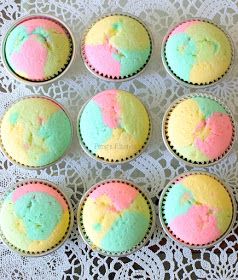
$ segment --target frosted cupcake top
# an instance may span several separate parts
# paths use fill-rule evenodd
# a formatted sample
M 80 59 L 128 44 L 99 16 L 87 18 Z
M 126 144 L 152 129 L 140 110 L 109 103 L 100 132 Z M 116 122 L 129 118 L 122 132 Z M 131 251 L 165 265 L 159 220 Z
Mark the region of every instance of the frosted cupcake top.
M 137 155 L 147 142 L 148 140 L 150 128 L 150 123 L 148 114 L 145 108 L 138 98 L 128 92 L 112 89 L 100 93 L 94 96 L 84 107 L 79 119 L 79 134 L 84 147 L 93 155 L 104 160 L 112 162 L 127 160 Z
M 86 35 L 82 46 L 84 59 L 88 66 L 98 74 L 110 78 L 125 78 L 133 75 L 140 71 L 145 65 L 150 57 L 151 49 L 151 44 L 148 32 L 142 24 L 137 20 L 128 16 L 118 15 L 108 16 L 96 22 L 89 30 Z
M 174 74 L 183 81 L 194 84 L 208 84 L 217 80 L 223 76 L 226 73 L 230 66 L 232 58 L 232 49 L 230 41 L 225 33 L 221 29 L 214 25 L 214 24 L 198 20 L 192 20 L 187 22 L 186 22 L 179 25 L 170 33 L 166 41 L 164 52 L 167 64 Z
M 86 199 L 82 207 L 80 215 L 82 218 L 82 227 L 93 248 L 101 249 L 109 254 L 124 253 L 133 249 L 134 247 L 139 245 L 148 234 L 151 226 L 151 210 L 145 197 L 134 187 L 128 184 L 129 183 L 112 181 L 100 185 L 93 190 Z
M 58 245 L 64 238 L 68 230 L 70 222 L 70 216 L 69 207 L 63 195 L 58 190 L 43 182 L 28 182 L 22 184 L 8 195 L 3 202 L 0 209 L 0 231 L 7 243 L 17 251 L 29 254 L 34 254 L 46 252 Z
M 170 146 L 174 151 L 177 154 L 186 160 L 194 162 L 205 163 L 219 159 L 229 150 L 233 142 L 233 131 L 234 129 L 231 117 L 223 106 L 213 99 L 206 97 L 194 97 L 188 98 L 176 104 L 167 117 L 166 136 Z
M 211 176 L 203 174 L 191 174 L 179 180 L 170 186 L 165 193 L 162 199 L 161 212 L 162 210 L 163 219 L 171 234 L 177 239 L 189 245 L 205 245 L 213 242 L 220 238 L 228 229 L 231 223 L 233 215 L 233 205 L 228 192 L 222 184 L 216 179 Z
M 44 97 L 27 97 L 17 102 L 8 108 L 2 118 L 0 126 L 0 133 L 1 143 L 3 150 L 10 159 L 22 165 L 30 167 L 41 167 L 52 163 L 60 158 L 70 146 L 72 137 L 72 127 L 69 119 L 62 107 L 56 103 Z
M 68 35 L 63 27 L 50 19 L 42 18 L 31 18 L 19 24 L 14 28 L 11 31 L 6 40 L 5 53 L 7 62 L 11 69 L 19 76 L 28 80 L 35 81 L 43 81 L 55 77 L 56 75 L 64 70 L 71 56 L 71 43 Z

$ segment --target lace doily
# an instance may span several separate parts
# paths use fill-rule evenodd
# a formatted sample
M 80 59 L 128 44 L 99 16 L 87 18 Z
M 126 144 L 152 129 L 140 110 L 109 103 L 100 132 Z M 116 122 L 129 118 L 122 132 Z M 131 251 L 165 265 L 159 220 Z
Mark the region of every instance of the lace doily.
M 122 165 L 114 166 L 98 163 L 86 156 L 80 147 L 76 136 L 71 150 L 63 160 L 49 168 L 39 171 L 27 171 L 12 164 L 0 153 L 0 192 L 1 196 L 15 181 L 30 178 L 40 178 L 49 180 L 59 185 L 71 199 L 76 213 L 76 208 L 83 193 L 92 185 L 101 180 L 111 178 L 120 178 L 132 181 L 149 191 L 158 215 L 158 201 L 161 191 L 167 182 L 177 175 L 192 169 L 180 163 L 169 154 L 162 141 L 161 132 L 161 120 L 166 109 L 175 98 L 185 95 L 194 90 L 182 87 L 170 78 L 163 68 L 160 56 L 160 49 L 162 38 L 170 27 L 182 20 L 192 17 L 199 17 L 208 18 L 223 26 L 233 38 L 235 47 L 238 45 L 238 1 L 216 0 L 166 0 L 119 0 L 115 1 L 99 0 L 87 0 L 83 1 L 75 0 L 62 1 L 58 0 L 23 0 L 20 6 L 12 0 L 0 2 L 0 22 L 1 28 L 0 39 L 16 18 L 22 15 L 32 13 L 47 13 L 57 16 L 68 24 L 76 36 L 77 50 L 77 55 L 75 63 L 64 77 L 50 85 L 46 86 L 32 87 L 23 85 L 11 79 L 1 65 L 0 70 L 0 115 L 8 104 L 22 96 L 33 94 L 51 96 L 60 102 L 71 112 L 72 118 L 75 124 L 78 112 L 84 102 L 93 95 L 100 91 L 114 87 L 132 92 L 139 96 L 149 109 L 152 117 L 153 132 L 151 140 L 146 151 L 137 159 Z M 238 240 L 238 226 L 236 221 L 234 229 L 224 241 L 209 249 L 193 251 L 187 248 L 179 246 L 168 238 L 162 230 L 157 217 L 157 225 L 156 230 L 148 244 L 137 252 L 127 257 L 121 258 L 103 257 L 89 249 L 80 238 L 77 230 L 76 221 L 69 239 L 59 250 L 47 256 L 38 258 L 25 258 L 11 252 L 0 242 L 0 279 L 48 280 L 63 279 L 127 279 L 171 279 L 238 279 L 238 262 L 237 258 Z M 99 16 L 105 13 L 122 11 L 133 14 L 141 18 L 148 26 L 152 33 L 154 41 L 154 50 L 148 67 L 141 75 L 130 81 L 119 83 L 108 82 L 97 79 L 86 70 L 79 55 L 80 38 L 86 25 Z M 236 59 L 235 64 L 231 73 L 224 81 L 203 91 L 221 97 L 232 111 L 236 120 L 238 120 L 238 64 Z M 238 168 L 237 164 L 238 148 L 237 142 L 232 153 L 220 163 L 208 168 L 201 169 L 217 174 L 232 188 L 237 202 L 238 198 Z

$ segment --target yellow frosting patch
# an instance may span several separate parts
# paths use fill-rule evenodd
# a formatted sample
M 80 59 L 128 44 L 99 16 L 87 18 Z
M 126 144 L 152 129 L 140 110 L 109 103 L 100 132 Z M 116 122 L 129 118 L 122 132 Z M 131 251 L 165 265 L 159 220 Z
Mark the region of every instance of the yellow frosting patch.
M 118 218 L 118 212 L 116 211 L 111 211 L 112 208 L 113 210 L 113 206 L 110 199 L 106 195 L 102 195 L 95 200 L 89 197 L 86 202 L 83 208 L 83 221 L 84 227 L 90 240 L 93 240 L 95 245 L 99 247 L 102 239 L 110 229 L 115 220 Z M 95 230 L 96 226 L 100 226 L 100 230 Z
M 127 210 L 128 211 L 139 212 L 141 214 L 145 215 L 145 217 L 149 220 L 151 215 L 150 215 L 148 203 L 147 205 L 145 198 L 140 194 L 138 194 L 136 198 Z
M 216 78 L 222 77 L 227 70 L 229 65 L 227 62 L 227 58 L 223 57 L 216 57 L 216 59 L 207 61 L 199 62 L 196 64 L 194 64 L 191 70 L 190 77 L 190 82 L 195 83 L 208 83 L 212 81 L 214 81 L 214 77 L 218 77 Z M 220 65 L 219 66 L 219 67 L 216 66 Z
M 175 107 L 172 112 L 169 118 L 168 125 L 168 130 L 167 132 L 168 138 L 171 143 L 175 148 L 184 147 L 194 144 L 194 132 L 197 125 L 199 123 L 204 119 L 204 117 L 197 104 L 193 99 L 189 99 L 182 102 Z M 184 125 L 184 120 L 186 120 L 186 125 Z
M 112 136 L 105 144 L 101 145 L 97 152 L 97 155 L 101 157 L 111 159 L 111 158 L 115 160 L 121 160 L 127 158 L 128 156 L 132 156 L 140 150 L 141 146 L 141 144 L 136 141 L 133 136 L 129 134 L 122 128 L 115 128 L 117 129 L 113 129 Z
M 26 237 L 26 230 L 23 221 L 16 216 L 13 203 L 9 199 L 8 203 L 4 203 L 1 208 L 0 217 L 1 229 L 8 242 L 12 244 L 21 244 L 21 248 L 23 249 L 27 249 L 31 241 L 27 238 Z
M 220 230 L 225 231 L 231 220 L 232 214 L 232 205 L 231 200 L 228 193 L 225 189 L 222 184 L 210 176 L 196 174 L 191 176 L 186 177 L 182 182 L 186 187 L 188 189 L 192 192 L 195 200 L 200 204 L 206 205 L 214 209 L 212 214 L 216 216 L 218 222 L 218 226 Z
M 86 36 L 85 41 L 85 45 L 101 45 L 106 43 L 110 38 L 110 44 L 115 47 L 122 49 L 133 50 L 142 50 L 149 47 L 150 43 L 149 37 L 147 32 L 143 26 L 138 21 L 127 16 L 109 16 L 95 23 Z M 130 40 L 128 40 L 128 32 L 129 34 Z M 140 40 L 137 39 L 140 38 Z
M 54 230 L 50 236 L 47 240 L 43 240 L 35 241 L 31 242 L 27 250 L 34 252 L 40 251 L 49 250 L 49 248 L 54 247 L 57 243 L 61 241 L 65 234 L 68 226 L 69 224 L 69 211 L 64 211 L 60 222 Z

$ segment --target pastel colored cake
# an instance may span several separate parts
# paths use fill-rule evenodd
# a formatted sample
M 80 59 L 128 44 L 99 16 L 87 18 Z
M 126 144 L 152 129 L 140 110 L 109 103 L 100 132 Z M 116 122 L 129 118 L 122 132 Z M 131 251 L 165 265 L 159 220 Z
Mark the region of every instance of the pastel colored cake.
M 105 17 L 96 22 L 89 30 L 85 36 L 82 48 L 83 52 L 83 57 L 87 65 L 95 72 L 101 76 L 114 79 L 130 77 L 142 70 L 149 60 L 151 53 L 151 41 L 148 32 L 144 26 L 137 20 L 128 16 L 122 15 L 114 15 Z
M 68 204 L 62 193 L 46 183 L 38 181 L 19 184 L 17 188 L 5 197 L 0 209 L 0 232 L 7 245 L 21 253 L 34 254 L 39 254 L 44 253 L 54 248 L 64 241 L 65 237 L 68 232 L 71 218 Z
M 6 39 L 5 50 L 6 59 L 8 64 L 14 73 L 23 78 L 34 81 L 43 81 L 54 77 L 65 69 L 71 57 L 71 40 L 65 29 L 59 24 L 47 18 L 31 18 L 17 25 L 10 33 Z
M 79 121 L 79 133 L 84 146 L 89 152 L 91 154 L 97 157 L 111 162 L 127 160 L 138 154 L 148 141 L 150 129 L 150 123 L 147 111 L 139 99 L 132 94 L 121 90 L 112 89 L 113 90 L 104 91 L 96 95 L 87 103 L 82 112 Z
M 18 163 L 24 166 L 33 167 L 41 167 L 52 163 L 62 157 L 71 144 L 72 132 L 71 122 L 62 107 L 58 104 L 44 97 L 29 97 L 20 100 L 8 108 L 2 118 L 0 126 L 0 134 L 2 149 L 9 158 Z
M 139 245 L 140 245 L 144 238 L 147 237 L 151 227 L 151 211 L 147 200 L 135 187 L 124 182 L 114 181 L 110 181 L 96 187 L 85 200 L 81 209 L 80 215 L 79 215 L 82 220 L 82 227 L 89 242 L 94 249 L 101 250 L 109 254 L 121 254 L 133 250 Z
M 227 72 L 231 64 L 232 56 L 232 49 L 230 41 L 225 33 L 221 29 L 214 25 L 214 24 L 198 20 L 192 20 L 178 25 L 169 35 L 166 42 L 164 52 L 167 64 L 172 71 L 179 79 L 192 84 L 208 84 L 218 80 Z
M 190 245 L 206 245 L 215 241 L 227 232 L 232 220 L 233 214 L 233 205 L 228 192 L 222 184 L 218 180 L 211 176 L 204 174 L 191 174 L 177 181 L 168 188 L 163 198 L 162 209 L 163 219 L 169 230 L 175 238 Z
M 231 117 L 223 106 L 213 99 L 203 96 L 198 96 L 185 99 L 178 103 L 175 107 L 171 109 L 171 112 L 167 118 L 166 136 L 170 146 L 174 151 L 178 155 L 184 159 L 192 162 L 207 163 L 219 159 L 225 155 L 230 149 L 233 142 L 233 131 L 234 129 Z

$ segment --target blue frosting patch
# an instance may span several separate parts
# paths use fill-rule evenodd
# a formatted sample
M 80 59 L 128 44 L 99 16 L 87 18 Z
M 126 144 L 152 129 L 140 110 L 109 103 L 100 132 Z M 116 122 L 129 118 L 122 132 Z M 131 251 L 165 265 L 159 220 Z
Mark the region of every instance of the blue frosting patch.
M 112 130 L 110 127 L 106 126 L 104 122 L 103 121 L 102 113 L 100 109 L 97 104 L 93 101 L 90 101 L 85 107 L 82 113 L 80 120 L 79 127 L 82 138 L 82 139 L 89 150 L 96 154 L 99 149 L 111 138 L 112 134 Z
M 16 214 L 18 218 L 22 219 L 26 229 L 29 239 L 33 240 L 46 240 L 51 234 L 57 225 L 60 221 L 63 213 L 63 210 L 61 206 L 55 198 L 49 195 L 42 192 L 30 192 L 20 198 L 15 202 L 14 207 Z
M 166 54 L 167 62 L 170 67 L 175 74 L 182 79 L 186 81 L 190 81 L 190 73 L 192 68 L 195 63 L 196 57 L 196 45 L 192 38 L 186 34 L 184 33 L 179 33 L 169 37 L 169 38 L 166 44 L 165 52 Z
M 101 248 L 107 251 L 114 252 L 120 252 L 132 249 L 133 247 L 141 242 L 145 236 L 149 225 L 149 220 L 142 214 L 138 212 L 125 211 L 122 216 L 115 221 L 110 229 L 101 242 Z
M 169 190 L 166 194 L 166 197 L 164 197 L 164 208 L 163 212 L 165 217 L 165 220 L 168 224 L 177 217 L 181 215 L 186 213 L 192 206 L 192 205 L 195 201 L 193 197 L 193 195 L 191 191 L 187 189 L 186 188 L 182 183 L 177 183 L 171 188 Z

